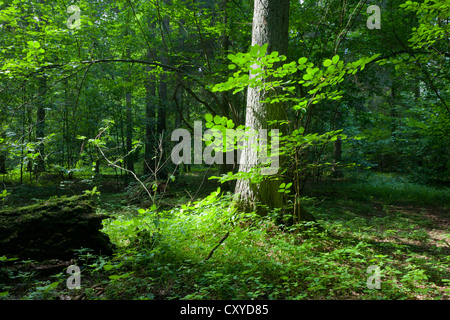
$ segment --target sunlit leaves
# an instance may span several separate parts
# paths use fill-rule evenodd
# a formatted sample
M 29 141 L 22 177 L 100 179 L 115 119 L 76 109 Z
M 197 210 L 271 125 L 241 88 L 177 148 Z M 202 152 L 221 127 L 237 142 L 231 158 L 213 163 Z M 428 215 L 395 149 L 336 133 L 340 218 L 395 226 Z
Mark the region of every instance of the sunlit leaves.
M 290 193 L 291 190 L 288 189 L 292 186 L 292 183 L 281 183 L 279 187 L 278 192 L 287 193 L 285 194 Z
M 233 94 L 241 91 L 248 87 L 256 87 L 260 90 L 273 90 L 277 88 L 281 89 L 282 93 L 270 97 L 264 102 L 271 103 L 289 103 L 294 110 L 302 109 L 307 107 L 309 103 L 315 104 L 326 99 L 339 99 L 341 94 L 332 87 L 343 81 L 346 73 L 353 75 L 360 70 L 364 69 L 365 65 L 375 59 L 378 55 L 370 57 L 364 57 L 354 62 L 344 64 L 338 54 L 332 57 L 323 61 L 324 70 L 308 61 L 307 57 L 302 57 L 295 61 L 282 64 L 287 58 L 277 52 L 267 53 L 267 45 L 260 46 L 256 45 L 247 53 L 228 54 L 228 58 L 233 63 L 229 65 L 229 69 L 237 71 L 225 82 L 217 84 L 213 87 L 213 91 L 226 91 L 233 90 Z M 305 87 L 313 87 L 308 92 L 311 96 L 298 97 L 295 93 L 299 84 Z M 298 76 L 298 71 L 303 71 L 303 75 Z
M 446 41 L 448 37 L 448 33 L 450 32 L 450 25 L 447 23 L 441 23 L 441 20 L 447 19 L 450 14 L 450 7 L 447 0 L 443 0 L 431 1 L 427 0 L 422 3 L 407 1 L 399 6 L 407 11 L 411 11 L 415 12 L 419 20 L 419 28 L 413 27 L 411 37 L 409 40 L 414 48 L 421 48 L 424 46 L 430 46 L 442 40 Z

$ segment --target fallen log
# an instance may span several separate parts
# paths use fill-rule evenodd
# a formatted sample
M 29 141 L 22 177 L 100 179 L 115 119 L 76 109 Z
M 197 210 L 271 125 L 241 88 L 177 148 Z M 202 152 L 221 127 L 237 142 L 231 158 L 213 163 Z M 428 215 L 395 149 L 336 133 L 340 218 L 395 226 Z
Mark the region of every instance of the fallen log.
M 0 210 L 0 256 L 17 257 L 23 259 L 43 260 L 48 259 L 70 259 L 74 257 L 74 249 L 89 248 L 98 254 L 109 255 L 113 253 L 113 246 L 107 235 L 101 232 L 103 219 L 109 216 L 97 214 L 94 206 L 88 195 L 70 197 L 62 197 L 48 200 L 38 204 L 17 208 Z

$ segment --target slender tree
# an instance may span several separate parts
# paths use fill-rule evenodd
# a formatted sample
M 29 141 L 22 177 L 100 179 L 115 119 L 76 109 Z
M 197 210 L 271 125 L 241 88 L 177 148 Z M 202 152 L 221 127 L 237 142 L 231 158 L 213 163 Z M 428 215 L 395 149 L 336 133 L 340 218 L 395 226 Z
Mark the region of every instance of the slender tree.
M 44 142 L 45 134 L 45 124 L 46 108 L 45 103 L 46 79 L 45 75 L 39 76 L 39 99 L 37 100 L 36 123 L 36 137 L 37 149 L 39 156 L 36 164 L 35 173 L 37 177 L 41 172 L 45 171 L 45 146 Z

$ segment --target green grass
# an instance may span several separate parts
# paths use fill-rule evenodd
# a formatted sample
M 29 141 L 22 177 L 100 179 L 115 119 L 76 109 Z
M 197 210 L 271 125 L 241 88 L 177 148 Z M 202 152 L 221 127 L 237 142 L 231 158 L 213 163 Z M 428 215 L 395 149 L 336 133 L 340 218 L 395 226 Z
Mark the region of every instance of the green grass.
M 165 201 L 171 202 L 171 207 L 163 207 L 157 212 L 122 203 L 123 195 L 109 195 L 98 211 L 113 213 L 114 217 L 104 222 L 104 230 L 120 248 L 113 259 L 93 257 L 84 252 L 79 255 L 78 262 L 82 269 L 83 288 L 77 292 L 67 291 L 62 280 L 56 288 L 50 286 L 54 281 L 48 278 L 30 281 L 26 291 L 20 291 L 20 298 L 56 298 L 61 295 L 74 296 L 83 293 L 87 299 L 449 299 L 448 279 L 450 279 L 449 254 L 450 231 L 448 224 L 447 191 L 413 184 L 399 177 L 384 175 L 374 175 L 350 180 L 328 180 L 309 187 L 304 203 L 327 231 L 321 232 L 296 226 L 286 229 L 276 225 L 267 217 L 263 218 L 239 212 L 232 206 L 232 195 L 213 193 L 197 202 L 189 203 L 189 198 L 177 195 Z M 373 265 L 379 267 L 381 272 L 381 289 L 369 289 L 367 268 Z M 229 235 L 213 253 L 210 259 L 205 259 L 228 231 Z M 0 289 L 0 292 L 12 292 L 6 298 L 14 296 L 14 285 Z

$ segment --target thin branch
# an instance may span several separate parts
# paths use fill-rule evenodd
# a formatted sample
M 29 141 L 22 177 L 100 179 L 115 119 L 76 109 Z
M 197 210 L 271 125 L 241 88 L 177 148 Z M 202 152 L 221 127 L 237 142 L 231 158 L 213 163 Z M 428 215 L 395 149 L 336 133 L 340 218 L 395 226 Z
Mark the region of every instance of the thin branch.
M 135 19 L 137 22 L 140 28 L 142 34 L 150 51 L 152 49 L 147 37 L 139 20 L 137 17 L 134 7 L 131 1 L 132 0 L 128 0 L 128 2 L 131 8 L 134 15 Z
M 450 57 L 450 54 L 446 52 L 442 52 L 436 49 L 435 47 L 431 46 L 430 48 L 438 53 L 438 54 L 443 55 L 446 57 Z
M 212 249 L 205 260 L 206 261 L 210 259 L 214 252 L 225 240 L 229 235 L 229 232 L 227 232 L 220 240 L 218 244 Z
M 160 63 L 155 61 L 140 60 L 130 59 L 97 59 L 95 60 L 87 60 L 77 62 L 83 64 L 89 64 L 91 65 L 99 63 L 113 63 L 117 62 L 130 63 L 135 63 L 161 67 L 165 69 L 171 70 L 177 72 L 187 74 L 183 70 L 169 65 Z M 70 65 L 69 63 L 64 64 L 50 64 L 42 66 L 37 70 L 30 74 L 38 73 L 42 70 L 39 69 L 49 69 L 58 68 Z
M 98 146 L 97 147 L 97 148 L 100 152 L 105 160 L 107 161 L 109 165 L 119 169 L 123 170 L 132 174 L 135 179 L 139 182 L 146 192 L 151 199 L 153 199 L 152 195 L 145 185 L 136 175 L 133 171 L 127 169 L 120 166 L 116 164 L 117 160 L 114 162 L 108 159 L 106 155 L 104 153 L 102 149 Z M 101 130 L 97 136 L 96 135 L 96 139 L 99 139 L 101 136 L 106 130 L 106 128 L 102 130 Z
M 346 26 L 344 28 L 340 33 L 337 38 L 335 43 L 334 54 L 336 54 L 339 46 L 341 42 L 346 36 L 349 31 L 355 22 L 357 20 L 355 19 L 352 21 L 352 17 L 358 8 L 362 1 L 362 0 L 357 4 L 357 5 L 353 12 L 351 14 Z M 365 4 L 366 4 L 367 0 L 365 0 L 363 4 L 361 6 L 356 14 L 357 17 L 360 13 Z M 344 32 L 345 30 L 345 33 L 343 37 L 341 39 L 341 36 Z M 352 22 L 351 24 L 349 27 L 350 22 Z

